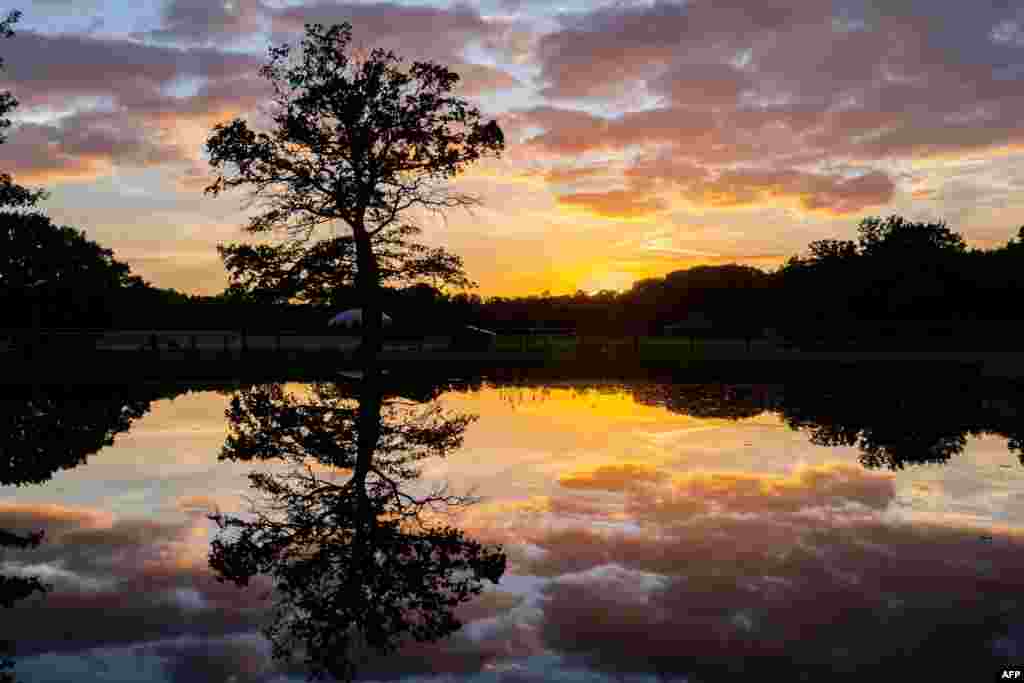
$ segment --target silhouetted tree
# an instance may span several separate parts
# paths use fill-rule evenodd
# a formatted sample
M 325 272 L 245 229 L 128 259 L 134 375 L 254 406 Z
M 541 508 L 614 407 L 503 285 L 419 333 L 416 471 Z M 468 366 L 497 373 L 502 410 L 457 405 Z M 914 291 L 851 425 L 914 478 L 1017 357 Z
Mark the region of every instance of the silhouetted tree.
M 355 242 L 351 236 L 342 236 L 307 244 L 295 241 L 274 245 L 229 244 L 217 246 L 229 274 L 229 291 L 247 300 L 281 304 L 294 302 L 337 306 L 342 293 L 353 290 L 355 285 L 356 259 Z M 407 225 L 391 227 L 373 236 L 374 251 L 377 259 L 380 286 L 400 287 L 422 282 L 464 289 L 478 285 L 466 276 L 461 257 L 450 253 L 442 248 L 431 248 L 408 239 L 421 231 L 417 228 Z
M 779 388 L 766 385 L 699 384 L 679 384 L 651 383 L 634 385 L 631 390 L 635 400 L 644 404 L 662 407 L 672 412 L 700 418 L 709 418 L 737 420 L 755 417 L 772 408 Z
M 367 322 L 364 331 L 365 347 L 372 352 L 381 349 L 380 271 L 372 238 L 390 226 L 400 225 L 403 212 L 417 206 L 436 211 L 478 203 L 477 198 L 447 191 L 442 184 L 487 153 L 499 154 L 504 149 L 504 137 L 496 122 L 482 123 L 479 110 L 450 93 L 459 76 L 440 65 L 416 61 L 407 71 L 399 68 L 401 60 L 392 53 L 375 48 L 366 59 L 356 60 L 345 53 L 351 40 L 351 24 L 345 23 L 326 28 L 319 24 L 307 25 L 300 63 L 288 67 L 289 45 L 271 49 L 271 60 L 260 72 L 273 83 L 277 108 L 273 134 L 254 133 L 241 118 L 216 126 L 206 145 L 212 166 L 221 173 L 206 191 L 215 195 L 226 189 L 244 185 L 254 186 L 252 197 L 263 201 L 267 210 L 251 219 L 247 229 L 251 234 L 280 229 L 294 239 L 309 240 L 318 226 L 341 221 L 350 229 L 355 248 L 355 282 Z M 238 173 L 224 174 L 228 164 L 234 166 Z
M 407 638 L 426 642 L 447 636 L 462 626 L 451 610 L 480 592 L 484 578 L 496 584 L 506 568 L 505 554 L 464 537 L 463 532 L 428 515 L 472 503 L 472 498 L 449 495 L 442 487 L 422 493 L 412 485 L 420 473 L 416 463 L 429 456 L 443 457 L 460 446 L 471 416 L 449 416 L 437 406 L 386 398 L 380 373 L 370 366 L 355 395 L 336 384 L 313 384 L 310 395 L 299 398 L 274 385 L 251 387 L 235 396 L 227 413 L 230 431 L 220 458 L 241 461 L 283 459 L 295 468 L 282 475 L 250 473 L 251 486 L 263 493 L 264 501 L 254 507 L 254 521 L 217 514 L 211 516 L 225 532 L 213 542 L 209 563 L 222 579 L 245 585 L 257 573 L 272 573 L 278 595 L 274 620 L 266 630 L 276 658 L 289 658 L 300 650 L 313 678 L 329 675 L 351 681 L 359 658 L 368 651 L 392 652 Z M 336 472 L 334 477 L 317 473 L 326 469 Z
M 130 275 L 130 267 L 114 258 L 113 252 L 86 238 L 85 233 L 72 227 L 55 225 L 42 213 L 0 212 L 0 298 L 3 302 L 8 325 L 29 325 L 28 310 L 33 301 L 42 301 L 42 323 L 49 325 L 74 326 L 101 326 L 109 323 L 113 304 L 125 288 L 143 286 L 140 278 Z

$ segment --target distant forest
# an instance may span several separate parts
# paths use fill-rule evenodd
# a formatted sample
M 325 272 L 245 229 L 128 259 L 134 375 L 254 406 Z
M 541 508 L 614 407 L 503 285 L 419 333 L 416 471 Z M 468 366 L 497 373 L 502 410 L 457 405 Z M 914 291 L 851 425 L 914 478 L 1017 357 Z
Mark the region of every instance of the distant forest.
M 896 216 L 862 220 L 854 240 L 821 240 L 771 273 L 745 265 L 699 266 L 637 281 L 627 291 L 483 298 L 464 289 L 453 294 L 424 281 L 384 289 L 384 309 L 403 327 L 428 330 L 468 323 L 504 332 L 531 328 L 561 328 L 592 335 L 653 335 L 665 333 L 666 326 L 698 316 L 711 322 L 711 329 L 682 333 L 733 336 L 759 335 L 767 327 L 789 337 L 847 339 L 895 332 L 897 337 L 933 336 L 1019 322 L 1024 281 L 1024 226 L 1005 246 L 988 250 L 968 248 L 962 236 L 940 223 L 917 223 Z M 125 329 L 174 329 L 325 330 L 331 313 L 359 305 L 348 273 L 337 278 L 338 286 L 321 288 L 322 295 L 311 303 L 286 303 L 236 285 L 215 296 L 197 296 L 157 287 L 130 273 L 130 267 L 74 228 L 55 226 L 43 215 L 0 212 L 0 293 L 7 327 L 95 327 Z

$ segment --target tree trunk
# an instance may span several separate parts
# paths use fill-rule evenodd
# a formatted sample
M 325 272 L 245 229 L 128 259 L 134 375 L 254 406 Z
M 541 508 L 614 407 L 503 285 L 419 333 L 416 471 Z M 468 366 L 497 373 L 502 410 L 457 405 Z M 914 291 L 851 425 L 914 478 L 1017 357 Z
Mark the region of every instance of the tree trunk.
M 382 349 L 382 317 L 376 257 L 372 250 L 370 237 L 363 227 L 357 227 L 353 230 L 357 254 L 356 288 L 362 308 L 362 339 L 360 351 L 363 360 L 374 359 Z
M 357 455 L 351 483 L 355 488 L 357 499 L 355 538 L 355 546 L 362 559 L 358 566 L 367 567 L 375 550 L 375 533 L 378 520 L 367 490 L 367 480 L 380 437 L 381 421 L 381 409 L 383 402 L 383 394 L 380 382 L 380 371 L 375 363 L 363 363 L 363 376 L 359 393 L 359 407 L 357 417 Z

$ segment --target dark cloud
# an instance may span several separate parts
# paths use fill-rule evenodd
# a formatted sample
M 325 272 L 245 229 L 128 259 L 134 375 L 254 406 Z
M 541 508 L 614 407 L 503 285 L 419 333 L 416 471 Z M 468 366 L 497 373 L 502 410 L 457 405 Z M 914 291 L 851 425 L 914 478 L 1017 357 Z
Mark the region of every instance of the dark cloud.
M 379 48 L 391 50 L 406 60 L 429 60 L 442 63 L 460 75 L 459 91 L 466 96 L 519 85 L 518 80 L 500 68 L 467 62 L 462 53 L 470 45 L 486 44 L 513 52 L 515 45 L 522 41 L 521 30 L 507 23 L 487 21 L 469 4 L 457 3 L 448 8 L 403 5 L 391 2 L 358 3 L 348 2 L 321 2 L 289 7 L 272 12 L 271 35 L 291 43 L 302 31 L 306 23 L 329 25 L 348 21 L 353 27 L 353 46 L 357 48 Z
M 0 161 L 24 182 L 85 180 L 108 174 L 118 165 L 146 167 L 199 159 L 202 148 L 202 135 L 216 124 L 264 102 L 271 89 L 258 75 L 260 59 L 196 47 L 187 51 L 128 42 L 71 35 L 50 36 L 21 31 L 7 44 L 10 67 L 3 73 L 4 83 L 20 99 L 22 110 L 43 106 L 60 110 L 77 104 L 81 107 L 46 124 L 25 123 L 14 127 L 7 143 L 0 148 Z M 172 89 L 182 83 L 195 86 L 183 96 L 176 96 Z M 79 103 L 82 97 L 103 102 L 98 108 L 87 108 Z
M 117 104 L 130 106 L 151 101 L 178 79 L 193 78 L 216 82 L 232 81 L 244 74 L 257 71 L 263 62 L 262 58 L 206 48 L 179 49 L 149 45 L 131 41 L 81 36 L 73 34 L 47 35 L 20 30 L 4 44 L 4 56 L 7 67 L 2 74 L 2 85 L 13 90 L 24 108 L 39 104 L 62 105 L 69 97 L 110 96 Z
M 227 680 L 233 683 L 270 683 L 281 678 L 271 658 L 269 643 L 262 637 L 251 635 L 224 638 L 204 639 L 185 638 L 158 644 L 145 649 L 150 653 L 163 658 L 165 670 L 172 683 L 222 683 Z
M 886 524 L 875 520 L 830 524 L 809 520 L 790 526 L 754 518 L 731 521 L 716 519 L 686 533 L 660 539 L 591 535 L 581 547 L 560 536 L 549 551 L 564 557 L 581 550 L 592 557 L 602 551 L 612 559 L 583 572 L 561 577 L 547 588 L 541 629 L 545 645 L 603 671 L 708 676 L 710 680 L 751 667 L 760 668 L 783 657 L 788 672 L 823 673 L 871 670 L 883 661 L 904 662 L 909 654 L 917 665 L 933 671 L 945 666 L 980 666 L 995 663 L 989 648 L 1005 629 L 1007 610 L 1020 609 L 1021 539 L 1016 535 L 996 534 L 992 543 L 981 544 L 976 530 L 934 525 Z M 664 577 L 658 581 L 643 571 L 658 571 Z
M 247 36 L 261 30 L 268 8 L 259 0 L 169 0 L 164 8 L 160 29 L 150 32 L 149 36 L 156 39 L 195 44 L 205 44 Z

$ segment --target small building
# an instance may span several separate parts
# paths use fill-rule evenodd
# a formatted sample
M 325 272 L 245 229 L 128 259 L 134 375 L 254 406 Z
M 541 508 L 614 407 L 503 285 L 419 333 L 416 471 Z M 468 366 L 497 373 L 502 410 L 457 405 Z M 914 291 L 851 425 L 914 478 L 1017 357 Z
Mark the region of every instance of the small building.
M 339 326 L 348 329 L 357 329 L 362 327 L 362 319 L 363 317 L 361 308 L 354 308 L 339 313 L 331 318 L 328 322 L 328 326 Z M 382 322 L 383 326 L 391 326 L 393 323 L 393 319 L 385 313 L 382 316 Z

